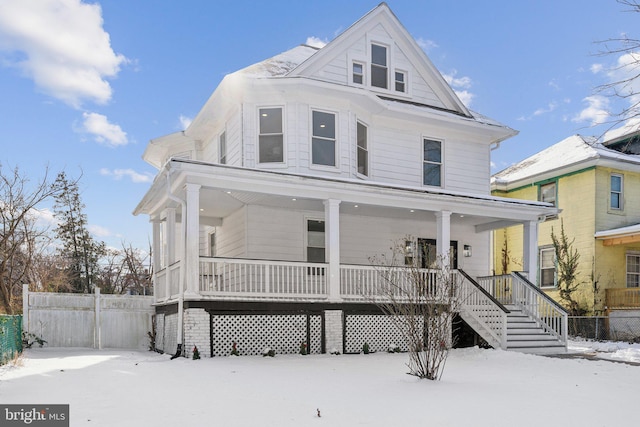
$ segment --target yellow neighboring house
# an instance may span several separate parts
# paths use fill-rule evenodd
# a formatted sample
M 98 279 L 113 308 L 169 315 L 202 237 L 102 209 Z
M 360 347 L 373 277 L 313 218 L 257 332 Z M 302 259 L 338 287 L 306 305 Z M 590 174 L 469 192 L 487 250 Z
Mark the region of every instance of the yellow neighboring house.
M 538 246 L 539 256 L 537 276 L 529 279 L 562 304 L 557 287 L 557 262 L 551 236 L 552 230 L 559 236 L 563 223 L 565 233 L 579 254 L 578 280 L 580 284 L 573 296 L 586 314 L 600 314 L 610 310 L 640 308 L 640 155 L 626 154 L 635 150 L 639 132 L 600 143 L 593 138 L 574 135 L 492 176 L 492 194 L 509 198 L 535 200 L 551 203 L 562 211 L 558 216 L 547 218 L 539 223 Z M 495 274 L 502 274 L 522 269 L 522 225 L 494 231 L 493 266 Z

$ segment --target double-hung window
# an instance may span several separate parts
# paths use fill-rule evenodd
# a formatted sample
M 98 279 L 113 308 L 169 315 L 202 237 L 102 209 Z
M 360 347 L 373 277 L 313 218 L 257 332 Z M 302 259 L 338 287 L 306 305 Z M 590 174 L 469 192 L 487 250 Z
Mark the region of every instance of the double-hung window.
M 222 132 L 219 137 L 219 163 L 222 164 L 226 164 L 227 158 L 226 134 L 226 132 Z
M 557 196 L 557 189 L 556 182 L 554 181 L 544 184 L 540 185 L 539 190 L 539 201 L 550 203 L 554 206 L 557 206 L 556 202 Z
M 640 253 L 626 253 L 626 287 L 640 287 Z
M 363 124 L 357 121 L 357 173 L 361 175 L 368 176 L 368 146 L 367 127 Z
M 623 209 L 623 176 L 619 174 L 610 174 L 610 209 L 615 210 L 619 210 Z
M 373 44 L 371 46 L 371 86 L 387 89 L 388 87 L 388 76 L 387 53 L 387 48 L 384 46 Z
M 359 84 L 363 84 L 364 82 L 364 66 L 363 64 L 358 62 L 354 62 L 352 65 L 352 79 L 353 83 Z
M 441 187 L 442 183 L 442 142 L 425 138 L 423 141 L 423 184 L 425 185 Z
M 283 133 L 282 108 L 261 108 L 259 111 L 259 120 L 258 163 L 282 163 L 284 160 L 284 146 Z
M 336 119 L 335 114 L 317 111 L 312 111 L 312 164 L 326 166 L 336 166 Z
M 555 254 L 555 249 L 552 247 L 547 247 L 539 249 L 539 278 L 541 287 L 551 287 L 555 286 L 555 275 L 556 271 Z
M 402 92 L 402 93 L 406 92 L 406 75 L 405 73 L 400 71 L 396 71 L 395 74 L 395 90 L 398 92 Z

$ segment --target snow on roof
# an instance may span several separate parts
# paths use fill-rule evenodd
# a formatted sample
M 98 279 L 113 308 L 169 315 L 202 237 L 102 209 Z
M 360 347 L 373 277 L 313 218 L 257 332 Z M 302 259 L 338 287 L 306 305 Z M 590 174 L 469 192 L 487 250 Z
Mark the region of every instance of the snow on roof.
M 624 236 L 631 235 L 640 234 L 640 224 L 637 224 L 629 226 L 613 229 L 600 231 L 595 233 L 595 239 L 604 239 L 619 236 Z
M 294 48 L 262 61 L 237 71 L 239 73 L 255 77 L 275 77 L 284 76 L 300 64 L 317 52 L 319 48 L 303 44 L 295 47 Z
M 504 184 L 532 177 L 548 172 L 591 160 L 606 159 L 619 160 L 640 165 L 640 156 L 626 154 L 607 148 L 597 141 L 595 137 L 587 137 L 579 135 L 573 135 L 555 144 L 504 170 L 493 175 L 492 179 L 494 183 Z

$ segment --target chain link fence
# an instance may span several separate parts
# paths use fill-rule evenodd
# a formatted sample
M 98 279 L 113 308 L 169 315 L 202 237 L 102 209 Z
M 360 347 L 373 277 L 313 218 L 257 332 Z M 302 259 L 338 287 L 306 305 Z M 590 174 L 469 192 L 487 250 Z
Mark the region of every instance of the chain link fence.
M 22 315 L 0 315 L 0 366 L 13 358 L 22 352 Z
M 574 338 L 591 339 L 599 341 L 623 341 L 640 343 L 640 316 L 628 316 L 623 314 L 613 314 L 609 316 L 594 316 L 586 317 L 570 316 L 568 319 L 568 333 L 570 338 Z

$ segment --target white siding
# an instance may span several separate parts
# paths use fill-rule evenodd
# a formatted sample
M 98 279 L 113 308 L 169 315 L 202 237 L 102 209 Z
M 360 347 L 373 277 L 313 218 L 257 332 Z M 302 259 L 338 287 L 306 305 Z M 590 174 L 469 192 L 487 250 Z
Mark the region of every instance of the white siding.
M 247 256 L 246 239 L 246 222 L 247 208 L 244 207 L 223 219 L 223 223 L 222 227 L 218 227 L 216 233 L 217 255 L 223 257 L 243 257 Z
M 304 213 L 300 211 L 294 211 L 258 206 L 250 206 L 248 216 L 249 220 L 248 227 L 248 258 L 294 261 L 305 261 L 304 236 Z
M 391 218 L 344 214 L 340 214 L 340 242 L 341 264 L 371 265 L 371 257 L 391 254 L 390 248 L 396 243 L 400 243 L 408 236 L 435 239 L 437 234 L 435 215 L 422 213 L 420 218 L 399 220 Z M 248 211 L 247 239 L 248 243 L 247 258 L 266 259 L 292 261 L 305 261 L 306 218 L 324 218 L 324 211 L 296 211 L 260 206 L 249 206 Z M 458 242 L 458 266 L 473 275 L 488 275 L 488 263 L 489 233 L 476 234 L 473 226 L 466 225 L 454 216 L 452 220 L 451 239 Z M 472 257 L 467 258 L 463 257 L 463 245 L 470 245 L 472 249 Z

